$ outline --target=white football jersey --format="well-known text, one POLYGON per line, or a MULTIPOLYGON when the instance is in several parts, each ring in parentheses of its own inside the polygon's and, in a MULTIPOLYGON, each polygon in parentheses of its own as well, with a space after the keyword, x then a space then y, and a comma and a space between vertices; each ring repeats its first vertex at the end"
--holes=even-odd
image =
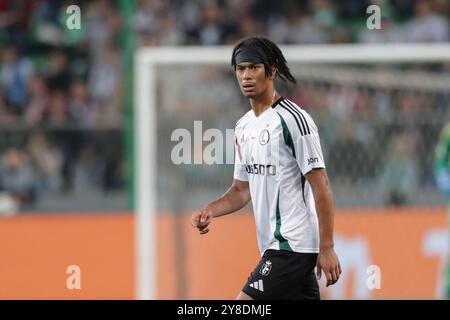
POLYGON ((268 249, 287 250, 306 253, 319 253, 319 232, 314 200, 311 188, 304 176, 314 168, 325 168, 317 127, 308 113, 291 101, 282 97, 257 117, 251 109, 236 123, 235 134, 235 160, 234 179, 249 182, 250 190, 256 225, 258 244, 261 255, 268 249))

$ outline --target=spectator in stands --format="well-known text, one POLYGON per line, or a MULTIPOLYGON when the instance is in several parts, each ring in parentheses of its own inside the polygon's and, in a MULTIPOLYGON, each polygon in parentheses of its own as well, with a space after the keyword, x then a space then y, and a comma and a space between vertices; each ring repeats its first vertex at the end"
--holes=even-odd
POLYGON ((97 122, 98 114, 97 106, 92 100, 89 94, 86 82, 80 79, 75 81, 71 84, 70 91, 70 95, 68 107, 68 111, 71 119, 78 127, 83 128, 87 128, 94 129, 97 122))
POLYGON ((42 120, 44 114, 48 108, 49 99, 49 95, 47 85, 44 79, 41 75, 35 75, 28 84, 28 97, 24 112, 24 118, 26 123, 33 126, 39 124, 42 120))
POLYGON ((35 172, 36 181, 38 185, 39 191, 58 191, 62 186, 62 172, 63 156, 60 150, 55 146, 50 144, 45 134, 41 132, 34 132, 29 136, 26 148, 26 150, 29 156, 30 160, 35 172))
POLYGON ((7 149, 4 153, 0 163, 0 191, 5 192, 10 195, 20 205, 32 204, 36 199, 36 181, 28 161, 23 151, 14 147, 12 147, 7 149))
POLYGON ((2 91, 8 101, 14 109, 14 113, 20 113, 25 103, 27 95, 27 84, 33 73, 33 67, 31 62, 26 58, 20 57, 15 47, 11 45, 7 45, 0 50, 0 84, 3 88, 2 91))
POLYGON ((411 197, 417 194, 417 188, 419 180, 418 174, 419 170, 415 159, 416 139, 410 132, 403 132, 393 137, 390 141, 387 149, 384 153, 385 157, 381 167, 382 171, 380 175, 379 184, 380 190, 385 192, 385 198, 386 204, 393 205, 406 205, 411 199, 411 197))
POLYGON ((225 27, 224 20, 224 15, 223 8, 213 1, 214 2, 205 2, 202 12, 201 21, 202 21, 197 31, 199 40, 201 45, 218 45, 222 43, 224 34, 223 32, 225 27))
POLYGON ((121 67, 121 53, 119 49, 115 47, 109 47, 104 50, 99 58, 94 60, 89 76, 88 84, 89 94, 95 101, 99 103, 100 107, 101 120, 108 123, 118 123, 122 114, 122 101, 123 71, 121 67))
POLYGON ((88 2, 86 10, 85 20, 87 27, 86 38, 90 55, 94 58, 98 58, 108 45, 120 40, 120 31, 121 23, 120 16, 112 1, 104 0, 97 0, 97 1, 88 2))
POLYGON ((1 86, 0 89, 0 124, 5 124, 9 125, 14 124, 17 120, 17 116, 16 116, 14 108, 12 106, 6 98, 1 92, 1 86))
POLYGON ((306 14, 300 6, 292 3, 286 10, 286 12, 281 16, 275 18, 272 26, 268 29, 270 37, 277 42, 288 44, 315 43, 322 43, 326 42, 326 36, 312 18, 306 14))
POLYGON ((449 41, 449 24, 447 19, 439 14, 434 9, 434 2, 427 0, 418 0, 415 5, 414 12, 415 15, 409 23, 407 29, 407 33, 411 42, 445 42, 449 41))
POLYGON ((71 75, 69 70, 68 59, 67 55, 61 51, 55 51, 51 53, 51 54, 45 69, 44 73, 47 85, 50 91, 58 90, 59 91, 68 91, 69 85, 71 79, 71 75))
POLYGON ((365 145, 357 139, 355 130, 353 124, 347 119, 340 122, 338 126, 338 137, 329 150, 329 155, 332 157, 339 155, 340 161, 334 161, 334 164, 330 163, 329 167, 330 175, 333 175, 336 184, 341 186, 343 188, 350 188, 355 187, 357 182, 364 178, 364 173, 360 171, 367 166, 370 157, 365 145), (355 175, 355 169, 359 173, 355 175))
POLYGON ((81 149, 79 160, 76 164, 74 168, 74 187, 74 191, 78 193, 86 193, 96 190, 100 189, 102 186, 102 177, 104 173, 105 167, 104 161, 99 156, 94 148, 90 145, 86 145, 81 149))
POLYGON ((51 94, 50 98, 47 112, 46 113, 46 121, 48 125, 55 126, 61 126, 69 124, 68 118, 67 103, 67 97, 64 91, 55 91, 51 94))

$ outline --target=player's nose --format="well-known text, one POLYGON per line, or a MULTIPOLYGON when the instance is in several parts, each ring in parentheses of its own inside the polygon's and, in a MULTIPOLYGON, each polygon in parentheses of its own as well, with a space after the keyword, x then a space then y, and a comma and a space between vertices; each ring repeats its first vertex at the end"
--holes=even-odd
POLYGON ((248 80, 252 78, 252 74, 250 70, 250 68, 245 68, 243 74, 243 78, 244 80, 248 80))

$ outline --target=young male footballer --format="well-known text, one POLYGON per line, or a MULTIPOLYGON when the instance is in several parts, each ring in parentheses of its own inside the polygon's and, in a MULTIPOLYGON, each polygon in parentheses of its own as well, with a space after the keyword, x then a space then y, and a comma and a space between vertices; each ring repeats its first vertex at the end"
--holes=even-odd
POLYGON ((191 215, 191 223, 202 235, 208 232, 213 219, 239 210, 252 200, 261 259, 236 298, 241 300, 260 299, 320 299, 319 285, 313 268, 317 267, 317 278, 324 272, 328 286, 337 282, 342 271, 338 258, 334 250, 333 227, 334 216, 332 194, 327 176, 317 127, 310 115, 293 102, 279 94, 274 86, 274 78, 279 77, 285 81, 296 82, 279 47, 267 38, 257 36, 243 39, 234 48, 231 60, 241 91, 249 100, 251 108, 235 125, 235 159, 234 180, 230 188, 220 197, 191 215))

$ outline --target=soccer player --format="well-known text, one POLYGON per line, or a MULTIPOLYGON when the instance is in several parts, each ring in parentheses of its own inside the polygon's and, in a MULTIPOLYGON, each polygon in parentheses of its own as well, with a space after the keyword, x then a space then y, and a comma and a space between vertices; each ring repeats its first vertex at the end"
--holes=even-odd
POLYGON ((251 199, 256 223, 258 246, 262 257, 236 299, 240 300, 263 299, 320 299, 319 286, 313 269, 317 266, 317 278, 324 272, 328 286, 336 283, 341 273, 340 263, 334 250, 333 227, 333 203, 331 191, 325 168, 317 127, 310 115, 290 100, 281 96, 274 87, 274 78, 279 77, 285 81, 296 82, 279 47, 267 38, 257 36, 243 39, 234 47, 231 62, 242 92, 249 100, 251 108, 235 125, 235 160, 234 179, 230 188, 221 197, 191 215, 191 224, 205 235, 209 230, 212 219, 237 211, 246 205, 251 199))

